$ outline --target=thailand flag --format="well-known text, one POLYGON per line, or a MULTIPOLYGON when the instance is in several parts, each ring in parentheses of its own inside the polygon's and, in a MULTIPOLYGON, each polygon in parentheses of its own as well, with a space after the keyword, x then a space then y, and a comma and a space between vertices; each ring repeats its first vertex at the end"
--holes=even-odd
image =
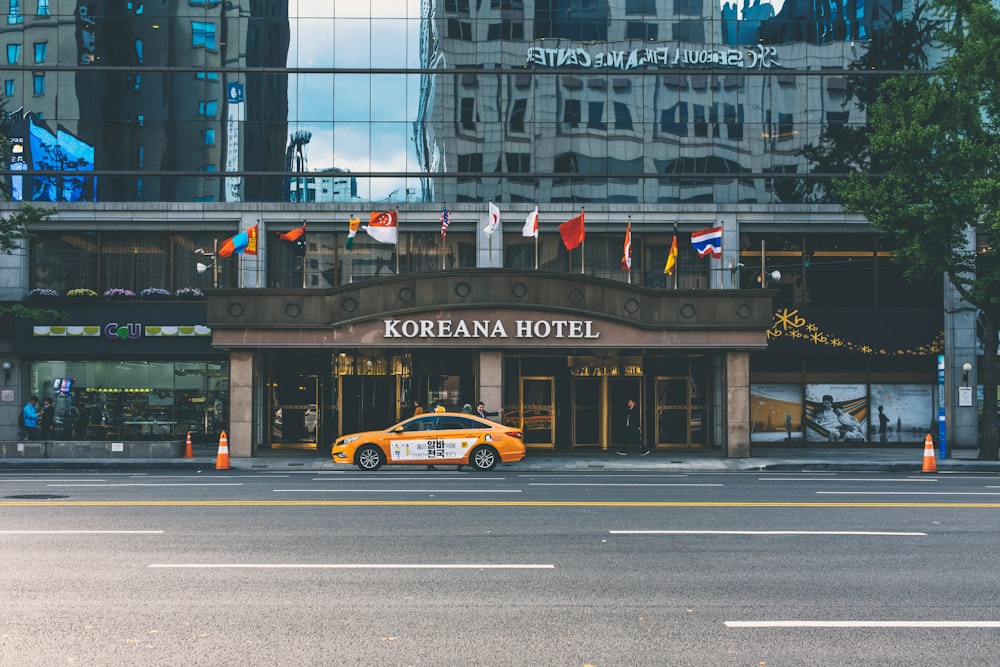
POLYGON ((700 257, 704 257, 709 254, 714 258, 722 258, 721 243, 723 227, 715 227, 691 233, 693 247, 700 257))

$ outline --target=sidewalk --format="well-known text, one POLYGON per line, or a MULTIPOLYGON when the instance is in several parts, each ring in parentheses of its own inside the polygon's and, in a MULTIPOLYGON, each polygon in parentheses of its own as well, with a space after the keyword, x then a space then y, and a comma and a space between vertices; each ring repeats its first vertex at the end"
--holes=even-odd
MULTIPOLYGON (((798 472, 837 471, 906 473, 921 472, 923 463, 922 445, 904 448, 855 448, 753 447, 753 457, 739 459, 721 458, 718 450, 661 450, 643 458, 634 454, 624 457, 614 453, 530 452, 524 461, 501 465, 502 470, 533 472, 642 471, 685 473, 756 472, 798 472)), ((205 448, 199 448, 198 455, 193 459, 107 458, 54 459, 34 458, 0 458, 0 471, 77 470, 195 470, 227 473, 215 470, 216 457, 203 455, 205 448)), ((334 471, 357 470, 355 466, 336 465, 325 455, 282 455, 230 459, 231 471, 334 471)), ((959 450, 951 452, 951 458, 935 461, 939 473, 975 472, 1000 474, 1000 461, 976 461, 977 450, 959 450)), ((414 470, 411 466, 387 467, 382 470, 414 470)), ((441 471, 455 470, 450 466, 443 465, 441 471)))

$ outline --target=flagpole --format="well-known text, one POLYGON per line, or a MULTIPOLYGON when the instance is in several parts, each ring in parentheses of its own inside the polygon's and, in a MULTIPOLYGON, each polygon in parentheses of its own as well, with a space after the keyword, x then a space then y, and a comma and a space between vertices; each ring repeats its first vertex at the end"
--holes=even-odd
MULTIPOLYGON (((302 289, 307 289, 307 282, 306 271, 307 267, 306 256, 307 249, 303 247, 303 254, 301 259, 302 265, 302 289)), ((306 222, 302 220, 302 227, 306 227, 306 222)))
MULTIPOLYGON (((581 242, 580 246, 581 252, 581 275, 585 274, 585 235, 584 238, 581 242)), ((581 207, 581 218, 584 214, 584 209, 585 208, 581 207)))
MULTIPOLYGON (((629 232, 629 255, 627 259, 630 260, 631 258, 631 237, 630 232, 631 218, 630 214, 627 218, 627 229, 629 232)), ((627 284, 632 284, 632 277, 631 262, 629 261, 627 272, 627 284)))
POLYGON ((537 229, 538 223, 538 217, 537 213, 538 205, 536 202, 535 212, 536 210, 535 222, 534 245, 534 254, 535 258, 534 265, 535 270, 538 270, 539 266, 539 243, 538 239, 539 237, 537 229))
MULTIPOLYGON (((353 283, 353 256, 348 255, 348 263, 349 267, 348 278, 348 282, 349 284, 353 283)), ((352 219, 356 216, 352 212, 349 217, 349 221, 352 219)), ((350 224, 352 223, 349 222, 349 232, 350 234, 350 224)), ((359 223, 359 229, 360 227, 360 221, 359 223)), ((350 249, 353 250, 353 248, 350 249)))
POLYGON ((399 273, 399 231, 398 227, 399 219, 399 208, 395 209, 397 216, 396 220, 397 224, 397 228, 396 249, 394 252, 395 256, 395 273, 398 277, 399 273))

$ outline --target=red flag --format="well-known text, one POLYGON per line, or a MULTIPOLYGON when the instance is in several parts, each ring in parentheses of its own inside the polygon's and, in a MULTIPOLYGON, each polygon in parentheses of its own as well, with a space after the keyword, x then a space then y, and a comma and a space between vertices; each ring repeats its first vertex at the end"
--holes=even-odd
POLYGON ((584 241, 585 235, 585 229, 584 212, 582 209, 580 215, 573 218, 559 225, 559 231, 565 246, 568 250, 572 250, 578 247, 584 241))

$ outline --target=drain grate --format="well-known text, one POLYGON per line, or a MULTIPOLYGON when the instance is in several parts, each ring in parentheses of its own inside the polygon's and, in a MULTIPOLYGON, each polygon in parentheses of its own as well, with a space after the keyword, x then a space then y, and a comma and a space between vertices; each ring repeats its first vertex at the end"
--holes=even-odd
POLYGON ((22 494, 20 495, 12 495, 4 497, 10 499, 39 500, 42 499, 61 499, 69 497, 64 495, 42 494, 22 494))

